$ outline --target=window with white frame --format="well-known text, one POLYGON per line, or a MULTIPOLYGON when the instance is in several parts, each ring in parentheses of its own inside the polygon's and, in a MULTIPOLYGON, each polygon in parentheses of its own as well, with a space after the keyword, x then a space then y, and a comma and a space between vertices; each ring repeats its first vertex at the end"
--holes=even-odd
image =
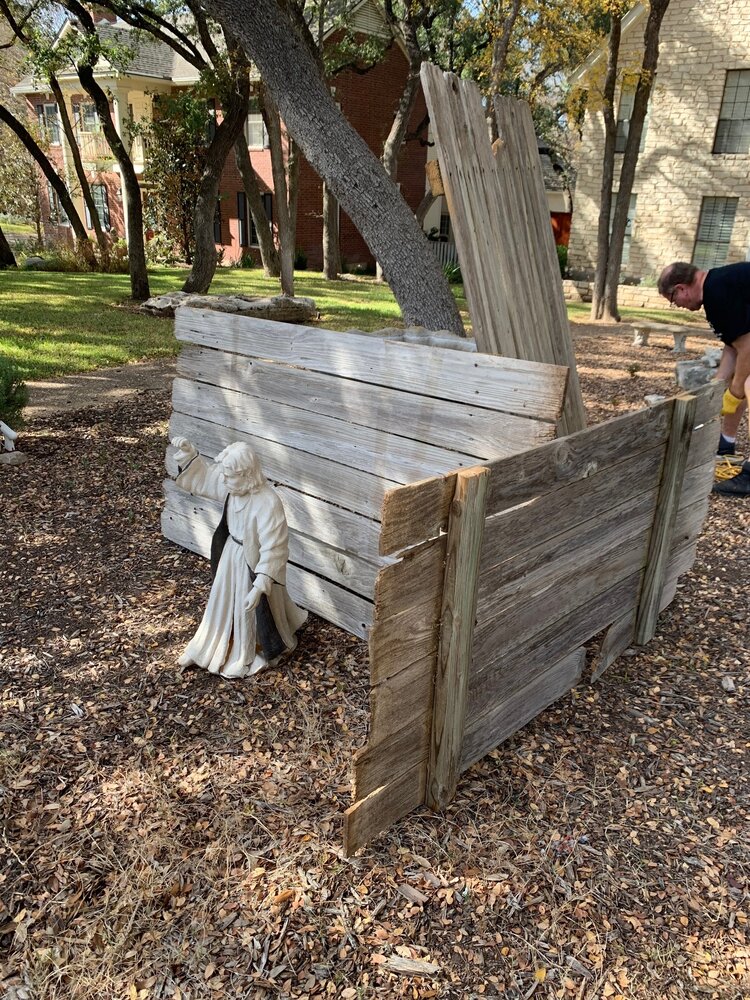
POLYGON ((702 201, 692 261, 698 268, 705 269, 726 264, 739 199, 724 197, 704 197, 702 201))
MULTIPOLYGON (((111 227, 107 187, 103 184, 91 184, 91 192, 95 207, 102 227, 105 231, 109 231, 111 227)), ((86 225, 88 229, 93 229, 93 223, 88 206, 86 206, 86 225)))
MULTIPOLYGON (((623 81, 618 108, 616 124, 615 153, 621 153, 625 151, 630 128, 638 79, 637 77, 626 77, 623 81)), ((643 151, 645 144, 649 114, 648 108, 643 125, 639 149, 643 151)))
MULTIPOLYGON (((629 263, 631 245, 637 202, 637 194, 631 194, 629 202, 627 220, 623 245, 622 258, 621 262, 623 265, 629 263)), ((609 225, 609 235, 611 235, 616 205, 617 193, 613 191, 609 225)))
POLYGON ((38 122, 41 134, 51 145, 60 145, 60 124, 57 104, 53 102, 40 104, 36 106, 38 122))
POLYGON ((724 91, 713 149, 713 153, 736 153, 745 154, 750 153, 750 70, 727 71, 724 91))
POLYGON ((247 141, 249 148, 253 148, 258 149, 267 148, 269 144, 268 137, 259 104, 257 98, 251 98, 249 105, 249 111, 247 119, 246 128, 247 141))

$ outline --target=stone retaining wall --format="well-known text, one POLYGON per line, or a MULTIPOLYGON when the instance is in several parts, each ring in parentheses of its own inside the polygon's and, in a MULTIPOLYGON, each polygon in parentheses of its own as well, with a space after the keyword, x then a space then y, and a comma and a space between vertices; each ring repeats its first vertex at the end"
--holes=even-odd
MULTIPOLYGON (((667 303, 658 293, 656 287, 636 285, 619 285, 618 290, 618 305, 633 308, 667 308, 667 303)), ((585 280, 564 279, 563 284, 564 297, 566 301, 583 302, 591 302, 592 283, 585 280)))

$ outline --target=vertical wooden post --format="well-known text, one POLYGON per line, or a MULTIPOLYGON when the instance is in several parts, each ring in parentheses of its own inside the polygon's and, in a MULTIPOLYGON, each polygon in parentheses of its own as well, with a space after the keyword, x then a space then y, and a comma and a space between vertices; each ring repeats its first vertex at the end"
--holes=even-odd
POLYGON ((446 559, 439 644, 436 671, 430 753, 426 787, 426 804, 436 810, 444 808, 455 794, 461 759, 476 608, 479 560, 482 540, 488 476, 488 468, 478 467, 459 472, 448 525, 446 559))
POLYGON ((665 576, 668 563, 688 452, 695 420, 697 397, 687 394, 683 394, 675 398, 670 435, 668 439, 655 515, 650 537, 647 562, 639 602, 634 639, 637 644, 646 644, 654 635, 665 576))

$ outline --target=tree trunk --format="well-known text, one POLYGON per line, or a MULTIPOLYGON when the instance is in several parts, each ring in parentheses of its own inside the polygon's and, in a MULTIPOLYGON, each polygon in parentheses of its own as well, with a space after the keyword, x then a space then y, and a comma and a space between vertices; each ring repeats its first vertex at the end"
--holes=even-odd
POLYGON ((498 137, 497 120, 493 111, 494 105, 494 96, 501 93, 501 82, 507 63, 507 57, 511 36, 520 10, 520 0, 513 0, 511 7, 504 22, 501 36, 494 39, 492 51, 491 80, 492 95, 488 103, 489 111, 489 120, 490 139, 493 143, 498 137))
POLYGON ((244 189, 257 235, 263 269, 265 277, 279 277, 280 273, 279 258, 269 220, 264 208, 256 175, 243 133, 235 140, 235 160, 243 182, 244 189))
POLYGON ((289 210, 287 176, 284 160, 279 112, 269 91, 264 86, 262 100, 263 114, 269 138, 274 189, 275 212, 280 252, 281 276, 281 288, 282 294, 294 296, 294 235, 292 230, 289 210))
POLYGON ((77 242, 86 256, 89 256, 83 248, 87 244, 91 253, 91 248, 86 231, 76 209, 65 183, 27 130, 9 110, 0 104, 0 121, 7 125, 16 135, 30 154, 34 158, 48 182, 59 198, 61 206, 67 216, 73 230, 77 242))
POLYGON ((291 136, 287 133, 288 146, 287 175, 289 218, 291 244, 296 255, 296 239, 299 192, 300 155, 299 148, 291 136))
POLYGON ((341 263, 339 233, 339 208, 337 200, 329 191, 327 185, 324 180, 323 185, 323 277, 328 280, 334 280, 341 274, 341 263))
POLYGON ((426 216, 430 209, 436 201, 436 197, 431 190, 427 190, 416 210, 415 215, 420 228, 423 228, 426 216))
POLYGON ((616 134, 616 118, 614 108, 615 93, 621 36, 621 21, 619 17, 613 17, 608 40, 607 64, 603 92, 603 113, 605 129, 605 137, 600 194, 600 208, 598 221, 596 266, 592 291, 591 320, 598 320, 602 318, 604 306, 604 292, 609 254, 609 235, 614 169, 616 134))
POLYGON ((240 72, 235 80, 235 87, 227 92, 227 101, 222 109, 224 116, 216 131, 207 153, 206 160, 194 212, 194 235, 195 249, 193 267, 183 286, 183 291, 205 295, 209 288, 216 270, 217 258, 213 229, 221 175, 229 153, 243 132, 248 109, 250 88, 249 77, 246 72, 240 72))
POLYGON ((644 34, 644 56, 636 90, 621 170, 612 228, 604 294, 604 316, 619 320, 617 296, 625 233, 627 225, 629 206, 639 154, 643 129, 658 62, 660 28, 670 0, 651 0, 649 14, 644 34))
MULTIPOLYGON (((54 74, 50 74, 49 79, 50 88, 56 99, 64 133, 66 138, 83 199, 91 218, 102 260, 106 263, 109 257, 109 246, 107 238, 103 231, 97 210, 95 206, 88 179, 84 170, 80 151, 72 125, 63 93, 58 81, 54 74)), ((96 264, 96 259, 92 248, 90 263, 96 264)))
POLYGON ((17 264, 11 247, 0 226, 0 269, 16 268, 17 264))
POLYGON ((330 189, 359 230, 374 256, 380 261, 407 324, 464 333, 458 309, 445 276, 413 214, 373 153, 337 108, 307 48, 275 0, 255 0, 252 17, 248 17, 246 5, 239 0, 206 0, 205 7, 239 38, 275 99, 287 128, 316 172, 327 181, 330 189))

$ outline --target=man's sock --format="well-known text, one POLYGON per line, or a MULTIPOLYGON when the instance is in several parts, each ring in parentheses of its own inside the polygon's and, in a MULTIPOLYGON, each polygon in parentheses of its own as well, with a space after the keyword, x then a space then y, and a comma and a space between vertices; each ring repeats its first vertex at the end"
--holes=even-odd
POLYGON ((721 456, 726 455, 735 455, 735 446, 736 438, 727 436, 720 432, 720 438, 717 450, 717 455, 721 456))

